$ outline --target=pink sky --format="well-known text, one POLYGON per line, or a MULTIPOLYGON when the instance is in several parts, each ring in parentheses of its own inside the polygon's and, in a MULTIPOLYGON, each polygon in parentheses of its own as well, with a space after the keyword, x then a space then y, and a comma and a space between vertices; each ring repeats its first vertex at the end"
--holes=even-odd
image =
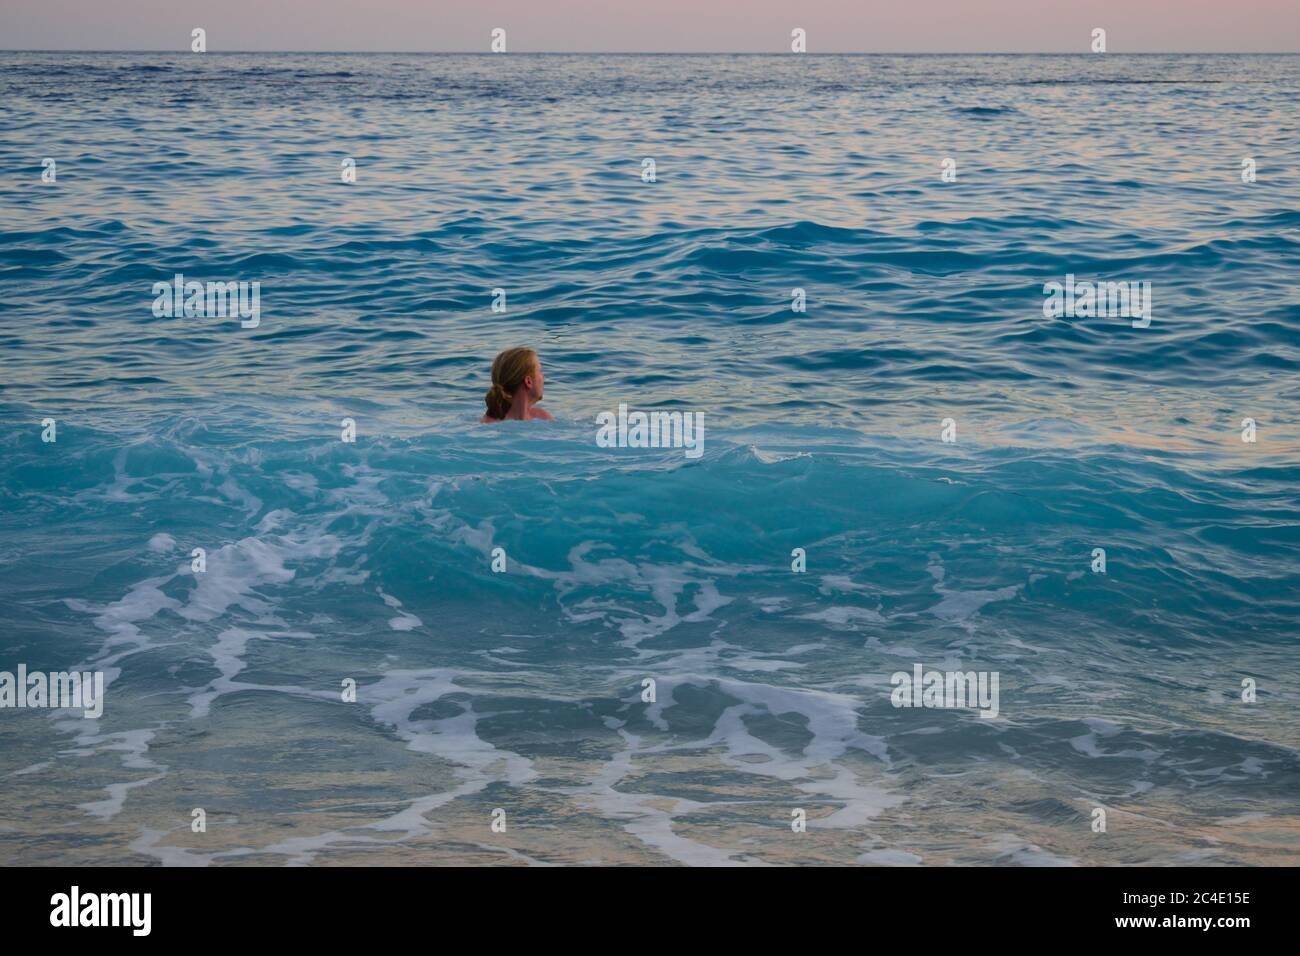
POLYGON ((199 25, 207 30, 209 50, 398 50, 487 52, 491 28, 505 27, 510 51, 787 52, 792 27, 807 30, 809 52, 1088 52, 1092 28, 1106 28, 1109 52, 1300 52, 1300 0, 298 0, 296 0, 4 0, 0 5, 0 49, 99 49, 188 50, 190 29, 199 25))

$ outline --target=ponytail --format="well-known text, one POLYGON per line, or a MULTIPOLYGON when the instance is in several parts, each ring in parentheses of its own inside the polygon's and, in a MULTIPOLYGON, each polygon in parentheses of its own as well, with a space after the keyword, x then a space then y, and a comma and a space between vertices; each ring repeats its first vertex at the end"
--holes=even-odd
POLYGON ((501 384, 495 382, 486 393, 485 400, 489 417, 496 419, 504 419, 508 413, 513 402, 513 395, 504 389, 501 384))

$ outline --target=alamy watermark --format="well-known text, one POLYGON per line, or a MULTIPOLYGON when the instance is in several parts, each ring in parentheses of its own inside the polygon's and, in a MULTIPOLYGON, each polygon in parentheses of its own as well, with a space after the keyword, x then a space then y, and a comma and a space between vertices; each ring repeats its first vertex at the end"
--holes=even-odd
POLYGON ((28 672, 26 664, 19 664, 16 673, 0 670, 0 708, 28 708, 83 709, 85 718, 99 718, 103 711, 104 676, 102 672, 28 672))
POLYGON ((260 323, 260 281, 204 282, 185 279, 182 273, 176 273, 172 281, 154 282, 151 292, 155 297, 152 309, 155 317, 162 318, 167 317, 239 318, 243 329, 257 328, 260 323))
POLYGON ((595 420, 599 427, 596 438, 597 445, 602 448, 684 448, 686 458, 695 459, 702 457, 704 446, 703 412, 628 411, 627 403, 620 403, 617 412, 600 412, 595 420))
POLYGON ((918 662, 911 673, 895 672, 889 681, 895 687, 890 696, 893 707, 958 708, 977 709, 981 718, 997 718, 999 711, 999 672, 974 671, 962 672, 946 672, 926 669, 918 662))
POLYGON ((149 936, 151 930, 151 893, 82 893, 78 885, 73 885, 68 893, 58 893, 51 897, 50 925, 54 927, 129 927, 135 937, 149 936))
POLYGON ((1147 281, 1076 281, 1074 274, 1067 274, 1065 283, 1051 281, 1043 284, 1043 314, 1045 318, 1076 317, 1130 317, 1132 328, 1148 328, 1151 322, 1151 283, 1147 281))

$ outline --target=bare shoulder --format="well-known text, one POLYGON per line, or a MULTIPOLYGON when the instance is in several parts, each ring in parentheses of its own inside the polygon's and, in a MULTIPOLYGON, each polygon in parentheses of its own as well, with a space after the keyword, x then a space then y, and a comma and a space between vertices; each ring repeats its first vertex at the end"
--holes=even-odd
POLYGON ((480 423, 494 423, 499 421, 499 419, 494 418, 487 414, 485 414, 480 418, 480 423))
POLYGON ((544 409, 540 408, 532 408, 530 417, 535 419, 553 421, 554 419, 552 415, 544 409))

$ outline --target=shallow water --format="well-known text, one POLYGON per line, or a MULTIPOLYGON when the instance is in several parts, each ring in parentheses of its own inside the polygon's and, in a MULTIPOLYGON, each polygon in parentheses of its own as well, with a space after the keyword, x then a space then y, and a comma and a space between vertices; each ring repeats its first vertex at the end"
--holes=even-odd
POLYGON ((0 263, 4 364, 0 384, 0 670, 104 670, 109 685, 100 721, 70 711, 0 710, 0 858, 8 862, 255 863, 1295 863, 1300 854, 1296 633, 1300 604, 1297 407, 1300 316, 1299 58, 1289 56, 917 57, 209 55, 0 53, 0 263), (516 343, 541 350, 554 425, 476 426, 491 356, 516 343), (153 316, 151 285, 180 272, 194 279, 261 281, 261 323, 153 316), (892 707, 890 675, 917 665, 1000 675, 1000 713, 892 707), (599 448, 594 416, 619 405, 704 412, 705 450, 599 448), (1043 317, 1043 284, 1067 276, 1151 282, 1153 319, 1043 317), (357 183, 339 182, 341 158, 356 159, 357 183), (44 156, 57 159, 57 183, 39 181, 44 156), (1258 182, 1240 181, 1244 155, 1257 159, 1258 182), (207 811, 207 833, 190 832, 192 809, 207 811), (942 158, 957 159, 957 181, 940 181, 942 158), (807 312, 791 311, 791 288, 807 290, 807 312), (340 441, 341 418, 356 420, 357 442, 340 441))

